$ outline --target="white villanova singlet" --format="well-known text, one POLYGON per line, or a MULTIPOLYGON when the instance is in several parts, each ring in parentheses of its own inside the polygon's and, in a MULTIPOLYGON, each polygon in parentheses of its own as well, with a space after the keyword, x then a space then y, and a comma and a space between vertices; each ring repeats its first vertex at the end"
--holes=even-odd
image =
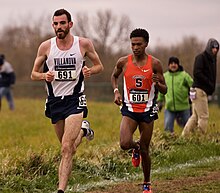
POLYGON ((48 58, 44 67, 45 72, 49 70, 50 71, 54 72, 55 76, 55 78, 51 83, 47 82, 46 87, 47 92, 48 96, 52 96, 56 97, 60 96, 64 97, 64 96, 76 94, 81 93, 83 93, 84 89, 84 78, 82 73, 82 69, 85 59, 82 55, 80 51, 79 42, 79 38, 78 36, 74 36, 74 41, 72 47, 68 50, 60 50, 57 46, 56 41, 56 37, 51 38, 51 45, 50 52, 48 56, 48 58))

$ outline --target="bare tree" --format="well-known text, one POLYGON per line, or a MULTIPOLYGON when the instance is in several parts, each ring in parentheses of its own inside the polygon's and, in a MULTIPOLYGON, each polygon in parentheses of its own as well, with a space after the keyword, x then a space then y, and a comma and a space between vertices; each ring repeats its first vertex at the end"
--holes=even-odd
POLYGON ((100 54, 106 54, 127 51, 129 42, 129 35, 131 27, 131 22, 128 16, 122 15, 124 16, 118 17, 114 15, 113 14, 111 10, 107 10, 105 11, 98 11, 94 17, 89 17, 87 13, 78 13, 76 16, 76 20, 77 22, 75 27, 75 31, 78 35, 91 38, 93 40, 96 47, 100 54))
POLYGON ((18 26, 13 25, 13 26, 7 25, 1 32, 1 37, 0 41, 1 47, 0 52, 5 54, 7 60, 14 66, 17 78, 17 79, 22 80, 29 80, 30 78, 30 74, 39 44, 47 37, 49 36, 48 34, 44 33, 42 33, 42 29, 37 26, 41 26, 36 22, 35 25, 30 25, 26 24, 18 26))
POLYGON ((77 13, 74 25, 74 30, 75 34, 79 35, 80 36, 87 37, 91 38, 91 34, 90 36, 91 31, 91 27, 89 23, 89 18, 88 14, 86 14, 83 12, 79 13, 77 13))
MULTIPOLYGON (((86 13, 78 13, 76 16, 76 22, 74 28, 74 34, 92 39, 103 63, 105 68, 104 72, 102 74, 95 76, 88 80, 91 85, 87 92, 94 92, 94 96, 111 96, 112 92, 110 84, 110 76, 115 64, 119 57, 130 52, 130 46, 129 35, 131 31, 132 24, 128 16, 116 16, 109 10, 104 11, 98 11, 95 16, 90 16, 86 13)), ((0 32, 0 53, 4 53, 7 59, 14 66, 17 77, 17 81, 25 81, 30 82, 30 74, 37 51, 37 49, 41 42, 53 36, 52 29, 47 25, 48 21, 44 24, 42 19, 38 20, 40 21, 27 23, 17 26, 13 25, 2 28, 0 32), (42 24, 45 25, 42 29, 42 24)), ((182 41, 174 45, 161 46, 161 45, 146 51, 160 59, 164 65, 164 70, 167 70, 167 61, 170 56, 174 55, 180 58, 181 63, 184 67, 184 69, 192 75, 192 72, 195 56, 204 50, 206 42, 199 41, 195 36, 191 36, 182 38, 182 41)), ((217 77, 217 82, 220 83, 220 68, 218 68, 217 77)), ((23 89, 25 94, 27 87, 23 86, 18 88, 19 91, 23 89)), ((220 60, 220 56, 218 53, 218 64, 220 60)))
POLYGON ((81 36, 90 38, 93 42, 97 51, 98 52, 103 63, 106 70, 101 74, 93 77, 88 81, 100 81, 109 82, 111 73, 114 66, 119 56, 124 54, 129 51, 129 36, 131 28, 131 22, 128 16, 123 15, 119 16, 114 15, 111 10, 107 10, 103 11, 98 11, 95 16, 90 16, 86 13, 77 13, 76 18, 76 23, 74 29, 75 34, 81 36))
POLYGON ((203 46, 205 46, 204 42, 199 41, 197 37, 193 36, 185 36, 187 37, 183 37, 182 41, 180 43, 166 47, 159 46, 155 48, 152 52, 161 60, 164 65, 164 69, 167 69, 168 58, 171 56, 175 56, 179 58, 181 63, 186 71, 192 75, 193 66, 195 57, 198 53, 202 52, 205 47, 203 46))

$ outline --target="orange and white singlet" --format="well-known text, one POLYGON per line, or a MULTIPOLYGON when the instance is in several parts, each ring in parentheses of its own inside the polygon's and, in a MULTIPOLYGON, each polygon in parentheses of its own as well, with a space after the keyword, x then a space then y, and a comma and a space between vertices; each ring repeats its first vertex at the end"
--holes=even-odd
POLYGON ((156 105, 157 89, 155 89, 152 79, 152 56, 148 54, 148 58, 147 61, 145 65, 141 67, 137 67, 132 61, 132 55, 129 55, 127 65, 124 73, 123 80, 123 91, 124 95, 123 100, 123 105, 125 105, 130 112, 134 112, 138 113, 147 112, 151 109, 156 105))

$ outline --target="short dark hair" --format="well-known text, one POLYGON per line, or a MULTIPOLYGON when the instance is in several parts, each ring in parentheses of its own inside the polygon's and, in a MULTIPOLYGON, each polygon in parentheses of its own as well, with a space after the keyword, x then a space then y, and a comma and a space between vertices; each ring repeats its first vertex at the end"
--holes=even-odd
POLYGON ((59 9, 55 11, 53 17, 56 16, 60 16, 64 14, 67 16, 68 22, 71 22, 72 21, 71 16, 71 15, 67 10, 63 9, 59 9))
POLYGON ((149 40, 149 34, 145 29, 137 28, 133 30, 130 35, 130 39, 134 37, 143 37, 148 44, 149 40))

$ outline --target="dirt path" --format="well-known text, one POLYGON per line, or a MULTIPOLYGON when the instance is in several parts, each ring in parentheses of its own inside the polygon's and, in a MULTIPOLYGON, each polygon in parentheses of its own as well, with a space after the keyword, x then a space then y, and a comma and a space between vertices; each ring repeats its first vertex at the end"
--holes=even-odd
MULTIPOLYGON (((191 177, 183 178, 179 178, 176 180, 171 180, 155 181, 153 185, 153 192, 156 193, 169 193, 186 192, 192 189, 192 187, 194 188, 199 186, 214 183, 220 183, 220 171, 212 171, 214 172, 209 172, 202 176, 191 177)), ((142 187, 140 184, 134 183, 121 183, 116 185, 107 187, 104 189, 95 191, 87 192, 88 193, 141 193, 142 191, 142 187)), ((216 193, 218 192, 216 191, 212 191, 216 193)))

